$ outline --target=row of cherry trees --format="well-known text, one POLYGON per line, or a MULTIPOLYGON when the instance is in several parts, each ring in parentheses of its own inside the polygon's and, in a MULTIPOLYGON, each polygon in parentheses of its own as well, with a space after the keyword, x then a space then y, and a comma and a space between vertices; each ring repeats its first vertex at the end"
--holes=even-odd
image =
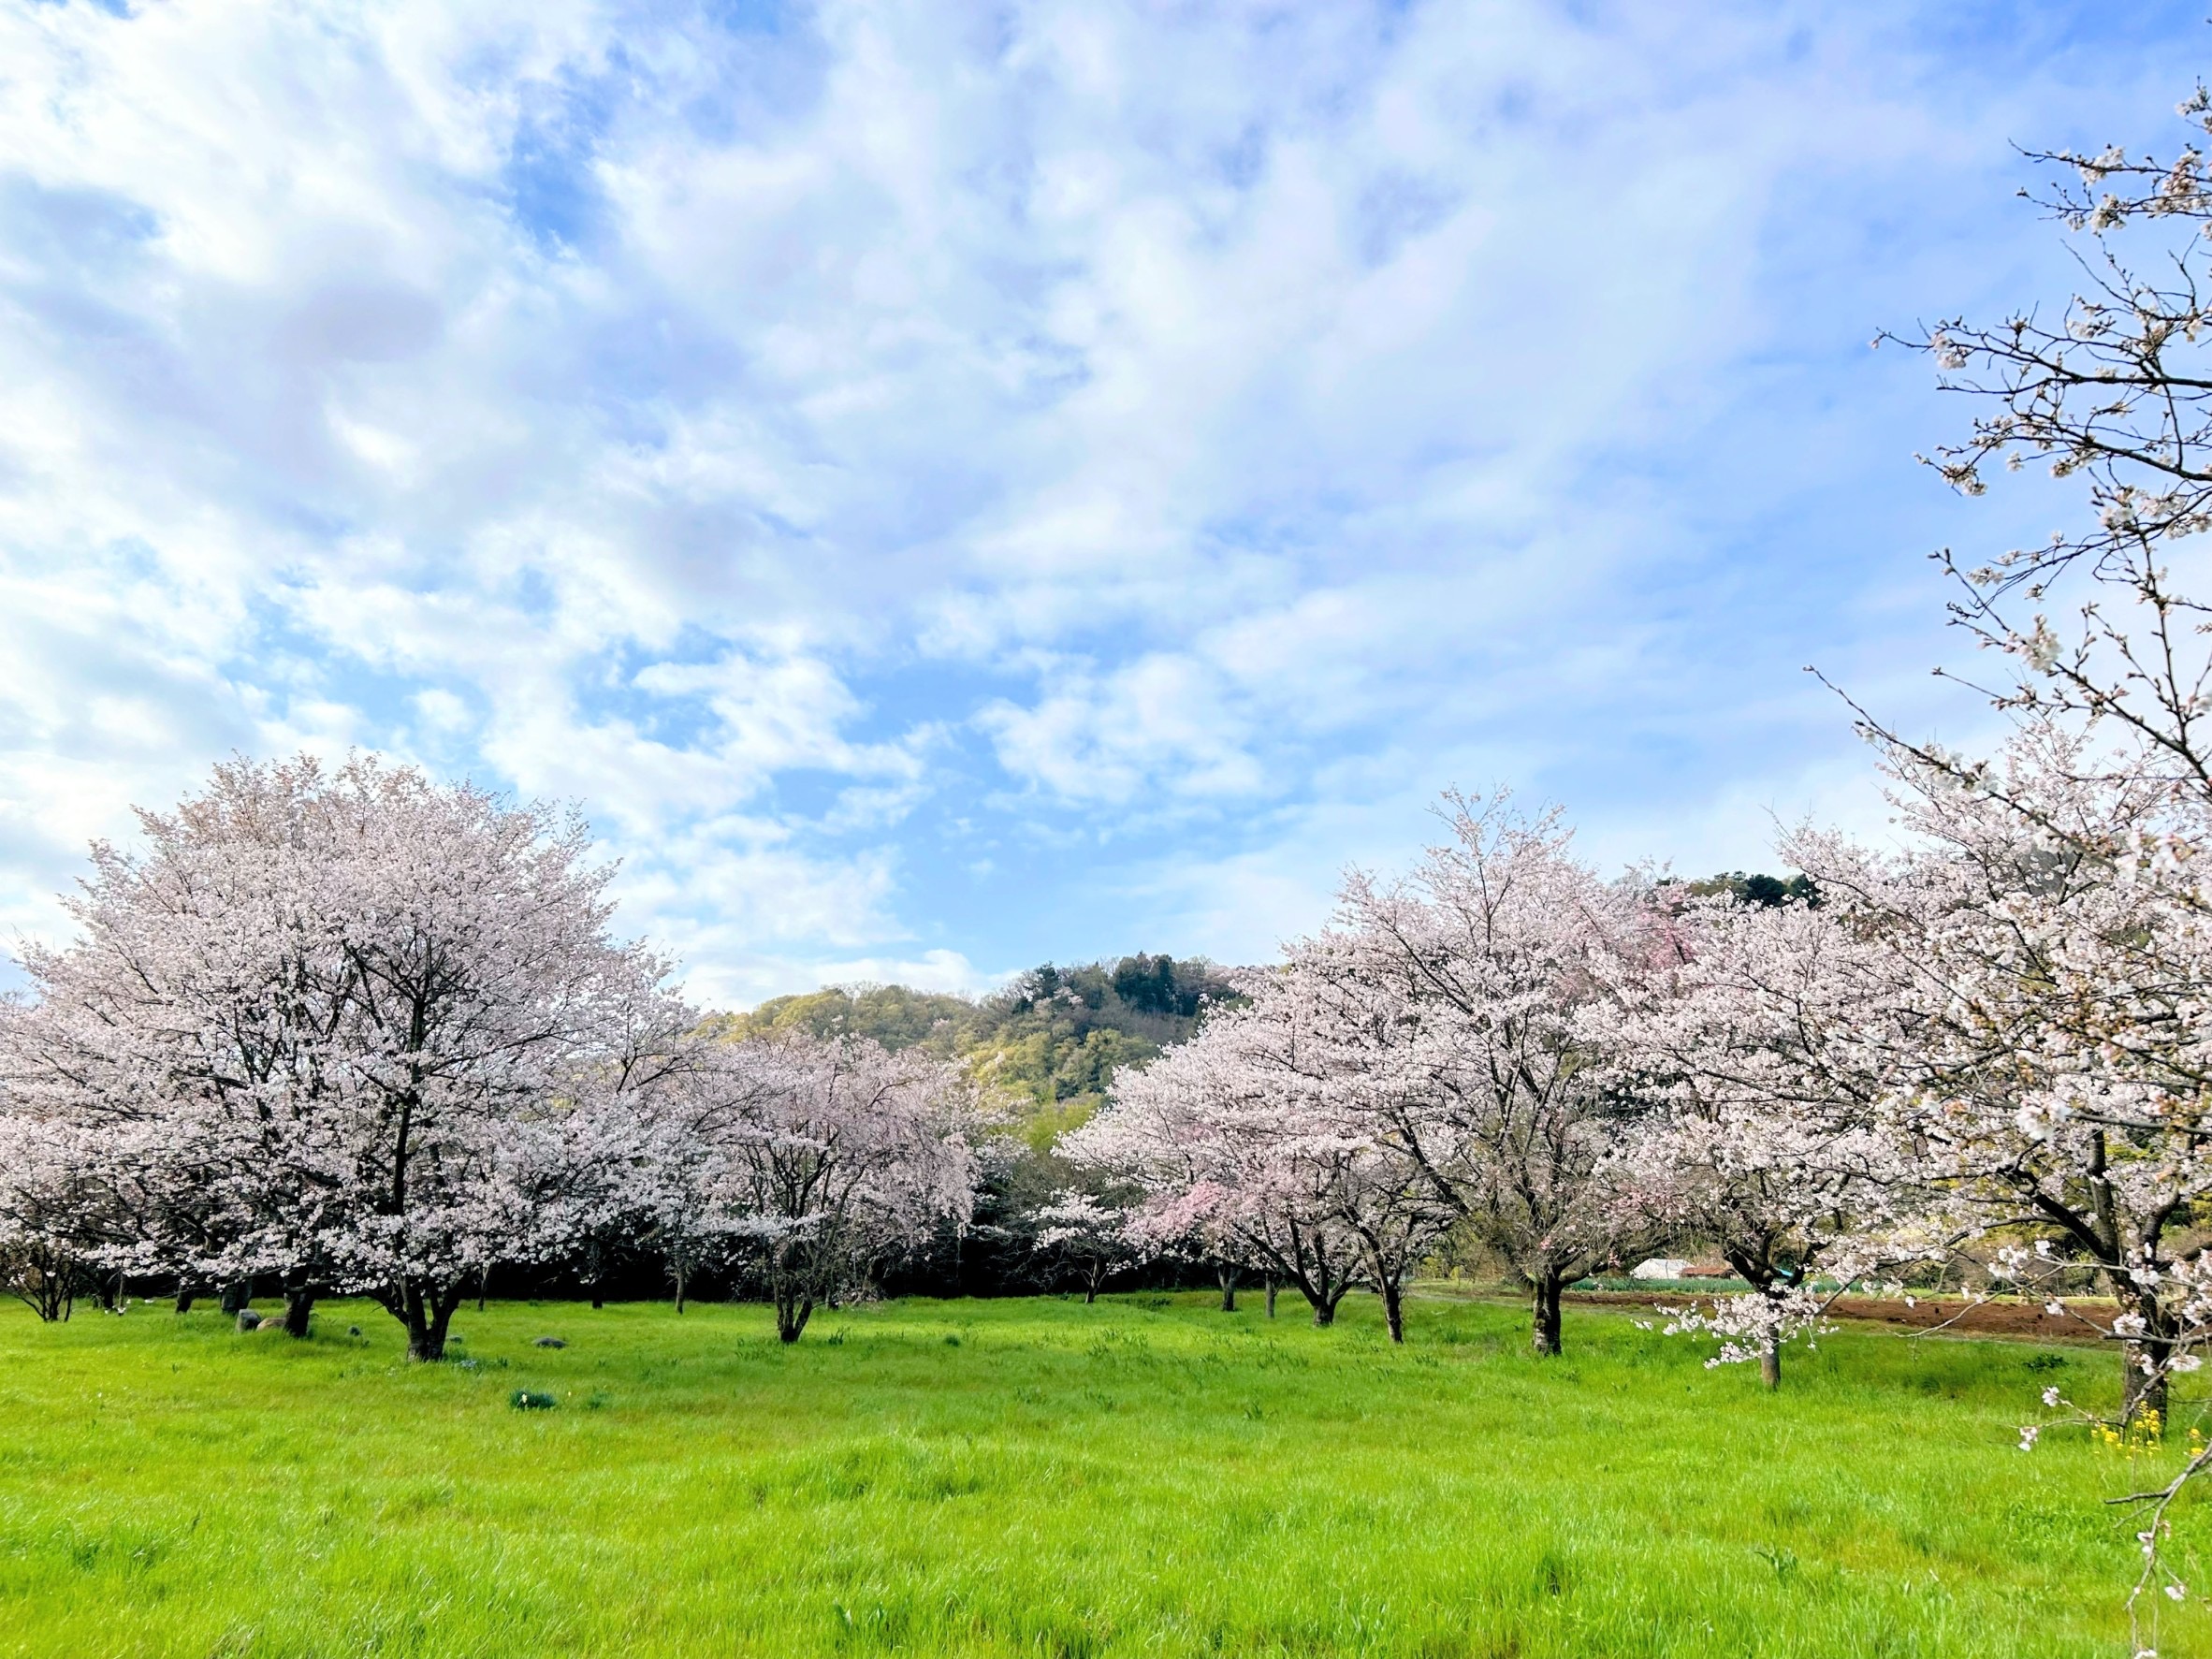
POLYGON ((1246 976, 1244 1005, 1215 1013, 1193 1041, 1116 1081, 1109 1108, 1061 1143, 1063 1156, 1142 1194, 1128 1225, 1140 1240, 1191 1239, 1199 1250, 1298 1288, 1325 1325, 1350 1287, 1363 1283, 1380 1295, 1392 1337, 1403 1338, 1403 1286, 1454 1225, 1471 1220, 1537 1288, 1537 1346, 1556 1349, 1560 1288, 1610 1251, 1613 1235, 1588 1173, 1602 1156, 1612 1099, 1586 1065, 1573 1033, 1592 945, 1635 926, 1635 901, 1574 863, 1551 823, 1523 824, 1498 808, 1453 801, 1453 835, 1407 882, 1385 888, 1360 877, 1347 883, 1338 926, 1292 946, 1280 968, 1246 976))
MULTIPOLYGON (((2127 1356, 2122 1417, 2156 1433, 2175 1375, 2198 1368, 2212 1328, 2212 613, 2199 538, 2212 527, 2212 95, 2201 83, 2177 112, 2194 130, 2176 153, 2030 152, 2055 183, 2026 194, 2074 237, 2078 284, 2061 302, 1882 336, 1933 358, 1943 386, 1976 408, 1968 437, 1927 458, 1957 491, 1980 497, 2001 474, 2032 470, 2086 487, 2088 515, 2041 541, 1978 561, 1941 558, 1954 583, 1953 621, 2001 667, 1980 691, 2011 728, 1995 751, 1965 755, 1910 741, 1861 713, 1888 769, 1900 833, 1882 850, 1800 832, 1783 849, 1822 896, 1818 906, 1677 905, 1598 888, 1549 827, 1456 807, 1452 839, 1406 884, 1350 883, 1337 923, 1254 988, 1253 1009, 1128 1087, 1076 1148, 1137 1186, 1147 1215, 1201 1217, 1243 1250, 1280 1263, 1351 1251, 1379 1288, 1391 1272, 1377 1216, 1415 1231, 1454 1213, 1484 1229, 1536 1286, 1537 1344, 1551 1346, 1547 1285, 1627 1230, 1673 1227, 1717 1241, 1755 1294, 1688 1322, 1768 1361, 1816 1315, 1810 1279, 1947 1264, 1983 1283, 2053 1293, 2089 1279, 2112 1294, 2107 1332, 2127 1356), (1236 1124, 1265 1123, 1275 1157, 1224 1149, 1236 1124)), ((2144 1573, 2132 1606, 2182 1593, 2159 1553, 2168 1506, 2212 1464, 2206 1450, 2145 1494, 2144 1573)))
MULTIPOLYGON (((1755 1361, 1776 1387, 1786 1343, 1815 1332, 1835 1295, 1866 1279, 1936 1281, 1975 1296, 2025 1291, 2118 1350, 2123 1382, 2117 1412, 2084 1413, 2053 1390, 2023 1448, 2054 1420, 2155 1441, 2172 1415, 2174 1377, 2199 1369, 2212 1339, 2212 788, 2174 749, 2117 722, 2030 709, 1987 763, 1885 742, 1898 834, 1882 849, 1808 830, 1783 845, 1818 896, 1771 906, 1686 892, 1640 873, 1608 884, 1577 860, 1554 818, 1522 818, 1505 801, 1447 803, 1448 837, 1404 880, 1347 880, 1333 924, 1244 982, 1248 998, 1143 1071, 1121 1074, 1109 1109, 1063 1144, 1126 1201, 1124 1230, 1138 1241, 1172 1239, 1298 1287, 1325 1324, 1350 1283, 1374 1288, 1399 1339, 1404 1278, 1448 1228, 1472 1228, 1533 1288, 1535 1347, 1558 1353, 1561 1287, 1602 1261, 1674 1242, 1716 1247, 1752 1289, 1676 1316, 1671 1329, 1721 1340, 1716 1361, 1755 1361)), ((2212 1461, 2199 1439, 2141 1500, 2145 1568, 2131 1610, 2187 1594, 2160 1551, 2169 1505, 2212 1461)))
POLYGON ((304 1335, 316 1295, 349 1290, 373 1297, 405 1326, 412 1357, 441 1358, 453 1311, 493 1265, 555 1261, 614 1238, 650 1243, 681 1277, 704 1263, 738 1260, 768 1288, 784 1339, 795 1340, 812 1309, 940 1225, 966 1221, 977 1172, 972 1097, 956 1068, 859 1040, 712 1041, 671 987, 665 962, 610 935, 609 869, 590 863, 582 824, 363 758, 329 773, 307 757, 284 764, 230 764, 173 814, 142 814, 143 852, 100 847, 73 909, 79 941, 24 953, 34 992, 0 1016, 0 1224, 32 1288, 65 1296, 71 1264, 201 1284, 281 1279, 292 1332, 304 1335))
POLYGON ((1820 898, 1769 906, 1684 892, 1641 873, 1609 883, 1576 858, 1555 817, 1523 818, 1503 801, 1448 803, 1448 837, 1404 880, 1348 880, 1333 924, 1245 982, 1247 998, 1147 1069, 1120 1075, 1108 1111, 1062 1142, 1063 1153, 1129 1195, 1126 1230, 1137 1241, 1179 1241, 1299 1288, 1325 1324, 1349 1285, 1373 1288, 1400 1338, 1404 1283, 1449 1229, 1471 1229, 1533 1288, 1535 1347, 1558 1352, 1562 1288, 1606 1261, 1673 1243, 1717 1248, 1754 1292, 1690 1317, 1778 1380, 1781 1350, 1841 1284, 1908 1269, 1984 1292, 2036 1273, 2067 1271, 2118 1299, 2106 1328, 2128 1352, 2129 1413, 2160 1409, 2188 1317, 2175 1291, 2192 1271, 2212 1171, 2198 1109, 2207 1062, 2203 998, 2212 969, 2193 860, 2212 828, 2141 750, 2099 755, 2046 720, 2022 732, 1977 786, 1900 749, 1889 761, 1902 834, 1890 852, 1809 832, 1786 843, 1820 898))
MULTIPOLYGON (((1101 1179, 1036 1215, 1037 1244, 1103 1276, 1148 1255, 1177 1249, 1297 1288, 1325 1324, 1352 1286, 1373 1288, 1400 1337, 1405 1280, 1454 1228, 1477 1235, 1534 1288, 1535 1346, 1558 1350, 1562 1288, 1604 1261, 1674 1240, 1711 1243, 1754 1293, 1695 1317, 1777 1377, 1782 1343, 1818 1314, 1811 1278, 1951 1259, 1997 1276, 2087 1270, 2120 1297, 2132 1412, 2162 1409, 2165 1375, 2189 1360, 2195 1222, 2212 1171, 2194 1103, 2204 1077, 2198 801, 2142 749, 2097 751, 2045 717, 1976 776, 1899 748, 1889 758, 1908 838, 1890 855, 1811 833, 1789 843, 1824 901, 1767 906, 1591 871, 1552 818, 1523 819, 1504 801, 1447 803, 1448 836, 1403 880, 1348 880, 1336 919, 1157 1063, 1118 1076, 1111 1108, 1061 1145, 1101 1179)), ((970 1087, 948 1063, 852 1039, 731 1042, 704 1036, 656 957, 610 939, 605 870, 589 864, 579 825, 363 760, 330 774, 308 761, 228 766, 174 814, 147 814, 143 853, 100 849, 76 909, 81 939, 25 956, 37 992, 0 1020, 0 1212, 33 1281, 53 1284, 66 1260, 205 1284, 279 1278, 297 1333, 327 1290, 364 1291, 406 1325, 412 1353, 435 1358, 455 1307, 488 1268, 642 1244, 677 1276, 740 1260, 770 1294, 788 1340, 821 1301, 970 1212, 983 1152, 970 1087)))

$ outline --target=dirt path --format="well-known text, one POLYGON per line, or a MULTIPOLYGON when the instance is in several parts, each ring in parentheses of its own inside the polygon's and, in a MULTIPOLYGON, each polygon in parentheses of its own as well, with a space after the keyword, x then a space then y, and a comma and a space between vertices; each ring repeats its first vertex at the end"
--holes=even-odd
MULTIPOLYGON (((2001 1301, 1971 1305, 1957 1298, 1916 1299, 1911 1306, 1900 1299, 1845 1295, 1830 1308, 1831 1317, 1924 1329, 1941 1326, 1962 1334, 2002 1337, 2046 1342, 2079 1342, 2102 1340, 2080 1315, 2051 1316, 2039 1302, 2001 1301)), ((1666 1309, 1687 1306, 1695 1298, 1677 1292, 1590 1291, 1566 1293, 1568 1302, 1666 1309)), ((2109 1317, 2109 1304, 2083 1302, 2080 1312, 2093 1317, 2109 1317)))

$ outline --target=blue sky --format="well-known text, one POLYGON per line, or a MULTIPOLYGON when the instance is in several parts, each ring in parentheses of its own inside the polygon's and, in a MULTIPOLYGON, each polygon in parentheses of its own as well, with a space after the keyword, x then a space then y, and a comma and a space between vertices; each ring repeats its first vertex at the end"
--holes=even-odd
POLYGON ((2174 146, 2173 112, 2212 45, 2200 5, 1764 4, 1061 5, 41 4, 0 5, 0 928, 51 935, 89 837, 129 834, 129 804, 170 802, 221 755, 370 748, 583 808, 619 858, 626 924, 672 948, 713 1003, 868 977, 975 989, 1029 963, 1150 949, 1252 961, 1320 919, 1343 865, 1401 863, 1427 836, 1426 805, 1448 784, 1563 802, 1602 863, 1660 858, 1690 872, 1762 863, 1778 816, 1881 827, 1867 758, 1809 662, 1905 727, 1972 742, 1987 720, 1927 674, 1957 654, 1928 552, 2040 539, 2066 501, 2030 488, 1965 504, 1912 460, 1964 420, 1876 330, 2063 293, 2063 246, 2014 192, 2029 176, 2013 145, 2174 146))

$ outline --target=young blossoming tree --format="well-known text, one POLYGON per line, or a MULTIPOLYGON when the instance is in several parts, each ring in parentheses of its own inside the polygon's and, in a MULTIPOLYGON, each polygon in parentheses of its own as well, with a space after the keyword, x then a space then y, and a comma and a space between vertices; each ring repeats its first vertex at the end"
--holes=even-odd
POLYGON ((1126 1069, 1114 1077, 1108 1108, 1058 1143, 1063 1157, 1108 1178, 1128 1181, 1146 1196, 1131 1226, 1133 1235, 1164 1249, 1195 1241, 1213 1258, 1245 1261, 1304 1295, 1317 1326, 1331 1325, 1343 1298, 1361 1277, 1360 1240, 1345 1219, 1341 1162, 1347 1153, 1337 1127, 1316 1117, 1314 1097, 1276 1065, 1282 1037, 1273 1007, 1255 1006, 1215 1013, 1195 1037, 1141 1070, 1126 1069))
POLYGON ((1440 1153, 1438 1075, 1421 1011, 1403 974, 1376 970, 1368 941, 1334 933, 1294 945, 1281 968, 1244 980, 1244 1006, 1216 1013, 1193 1040, 1142 1071, 1117 1077, 1111 1110, 1062 1144, 1069 1157, 1129 1174, 1154 1195, 1146 1224, 1196 1236, 1215 1259, 1247 1263, 1301 1289, 1324 1325, 1354 1282, 1377 1292, 1392 1341, 1404 1339, 1404 1290, 1410 1273, 1465 1213, 1464 1196, 1446 1186, 1424 1157, 1440 1153), (1416 1120, 1432 1128, 1426 1142, 1415 1143, 1405 1127, 1416 1120))
POLYGON ((1404 1122, 1433 1104, 1434 1081, 1417 1039, 1421 1026, 1397 980, 1341 972, 1334 939, 1295 944, 1281 969, 1249 982, 1249 1010, 1230 1023, 1245 1068, 1281 1112, 1275 1134, 1308 1171, 1334 1223, 1352 1243, 1362 1281, 1379 1296, 1391 1341, 1404 1341, 1404 1290, 1412 1273, 1462 1216, 1401 1136, 1404 1122))
POLYGON ((135 1239, 109 1251, 131 1265, 220 1280, 255 1273, 283 1275, 298 1333, 318 1288, 356 1288, 380 1302, 406 1327, 411 1358, 440 1359, 451 1313, 488 1260, 533 1260, 560 1250, 575 1220, 570 1203, 589 1174, 577 1108, 629 1075, 636 1049, 687 1024, 656 958, 609 938, 608 869, 590 864, 582 824, 362 758, 331 772, 305 757, 279 765, 228 764, 173 814, 142 813, 144 852, 95 848, 93 875, 72 907, 82 942, 24 954, 36 1001, 6 1025, 5 1075, 11 1112, 84 1130, 115 1150, 109 1186, 139 1195, 135 1239))
POLYGON ((127 1232, 103 1176, 115 1162, 113 1150, 74 1123, 0 1112, 0 1289, 19 1298, 48 1323, 69 1318, 75 1301, 92 1291, 104 1250, 127 1232))
POLYGON ((1157 1253, 1156 1247, 1142 1236, 1130 1211, 1097 1194, 1070 1188, 1056 1193, 1033 1214, 1034 1249, 1062 1264, 1075 1274, 1084 1288, 1085 1304, 1094 1302, 1099 1290, 1113 1274, 1138 1267, 1157 1253))
POLYGON ((733 1173, 730 1151, 734 1138, 752 1132, 742 1126, 760 1080, 754 1071, 735 1064, 727 1044, 699 1042, 652 1087, 629 1101, 617 1137, 627 1140, 626 1156, 609 1161, 618 1172, 608 1185, 602 1215, 603 1237, 633 1240, 660 1258, 673 1285, 676 1312, 683 1313, 691 1283, 699 1272, 725 1263, 737 1248, 739 1221, 726 1202, 733 1173))
POLYGON ((1677 1317, 1674 1328, 1722 1336, 1724 1360, 1756 1359, 1768 1388, 1779 1386, 1783 1346, 1818 1327, 1826 1303, 1807 1284, 1815 1268, 1913 1211, 1917 1193, 1908 1149, 1872 1128, 1871 1105, 1886 1085, 1883 1072, 1866 1069, 1875 1028, 1896 1031, 1914 1025, 1909 978, 1884 933, 1804 904, 1754 905, 1724 897, 1690 903, 1652 930, 1647 951, 1612 958, 1613 1002, 1590 1010, 1584 1035, 1613 1072, 1615 1088, 1646 1106, 1613 1156, 1612 1179, 1628 1221, 1665 1236, 1710 1241, 1753 1291, 1677 1317))
POLYGON ((779 1337, 797 1341, 815 1307, 866 1282, 872 1271, 927 1240, 940 1226, 965 1227, 971 1217, 979 1168, 973 1139, 979 1122, 971 1087, 958 1067, 911 1049, 893 1053, 866 1039, 790 1034, 772 1040, 725 1045, 686 1074, 689 1122, 712 1144, 711 1167, 698 1176, 699 1189, 714 1201, 709 1222, 726 1232, 764 1283, 776 1308, 779 1337))

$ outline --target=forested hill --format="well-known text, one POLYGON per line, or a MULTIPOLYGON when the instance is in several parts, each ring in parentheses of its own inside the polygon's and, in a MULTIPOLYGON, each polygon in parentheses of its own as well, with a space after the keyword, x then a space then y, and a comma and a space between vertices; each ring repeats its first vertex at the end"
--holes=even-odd
MULTIPOLYGON (((1115 1070, 1142 1062, 1194 1032, 1206 1006, 1237 1000, 1230 971, 1206 959, 1139 953, 1112 962, 1039 966, 993 995, 976 998, 895 984, 845 986, 772 999, 745 1013, 722 1016, 718 1025, 732 1038, 765 1035, 796 1027, 819 1036, 846 1032, 869 1037, 893 1049, 919 1047, 942 1057, 960 1058, 1019 1115, 1025 1139, 1040 1151, 1097 1111, 1115 1070)), ((1751 904, 1819 903, 1819 895, 1808 878, 1728 871, 1699 880, 1666 880, 1661 885, 1692 899, 1725 894, 1751 904)))
POLYGON ((755 1036, 797 1027, 821 1036, 841 1031, 870 1037, 892 1048, 918 1046, 937 1055, 967 1059, 978 1079, 996 1088, 1023 1120, 1025 1138, 1041 1150, 1096 1111, 1115 1069, 1147 1059, 1194 1031, 1206 1006, 1235 998, 1229 972, 1208 960, 1140 953, 1109 964, 1041 965, 989 997, 973 998, 894 985, 843 987, 777 998, 722 1022, 730 1036, 755 1036))

